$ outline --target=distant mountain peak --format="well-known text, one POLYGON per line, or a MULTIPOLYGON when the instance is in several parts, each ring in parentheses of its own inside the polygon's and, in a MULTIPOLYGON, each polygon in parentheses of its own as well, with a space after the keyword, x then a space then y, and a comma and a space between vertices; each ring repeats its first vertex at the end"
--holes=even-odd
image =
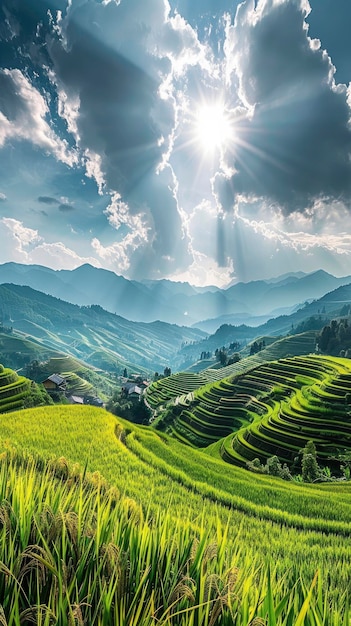
POLYGON ((172 281, 168 279, 152 280, 130 280, 112 271, 86 263, 73 270, 55 270, 39 265, 23 265, 12 262, 0 265, 0 283, 10 283, 28 286, 74 304, 83 305, 99 305, 111 312, 131 320, 142 322, 151 322, 159 319, 166 323, 190 326, 197 326, 200 320, 211 320, 211 326, 218 320, 218 326, 225 319, 240 316, 240 321, 249 322, 253 317, 257 319, 273 315, 277 309, 286 310, 308 300, 320 298, 328 292, 350 282, 351 277, 337 278, 321 269, 311 273, 295 272, 287 273, 271 280, 257 280, 249 282, 239 282, 228 288, 196 288, 185 282, 172 281))

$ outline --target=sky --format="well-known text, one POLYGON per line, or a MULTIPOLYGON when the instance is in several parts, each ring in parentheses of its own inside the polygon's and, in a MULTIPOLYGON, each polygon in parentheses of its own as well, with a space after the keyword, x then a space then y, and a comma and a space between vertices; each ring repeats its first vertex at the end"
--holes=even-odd
POLYGON ((56 269, 72 269, 88 262, 134 280, 169 278, 203 286, 213 284, 223 287, 234 282, 262 279, 298 271, 311 272, 321 268, 337 276, 351 275, 351 40, 349 33, 351 6, 350 0, 89 0, 1 0, 0 17, 0 264, 10 261, 47 266, 56 269))

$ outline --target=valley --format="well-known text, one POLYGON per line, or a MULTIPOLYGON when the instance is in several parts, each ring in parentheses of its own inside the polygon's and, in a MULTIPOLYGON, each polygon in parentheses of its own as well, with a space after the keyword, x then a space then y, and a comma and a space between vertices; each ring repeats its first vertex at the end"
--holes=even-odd
POLYGON ((196 327, 172 325, 165 321, 132 322, 94 303, 75 305, 24 285, 0 284, 1 331, 0 336, 0 455, 1 524, 0 595, 6 624, 16 626, 29 620, 44 625, 88 624, 92 626, 234 626, 349 626, 351 617, 348 601, 351 554, 347 541, 351 531, 349 508, 351 489, 351 361, 348 355, 351 294, 346 284, 289 314, 272 318, 258 326, 221 324, 212 335, 196 327), (150 421, 140 425, 118 415, 118 409, 137 418, 146 405, 150 421), (39 383, 52 378, 60 385, 64 380, 65 392, 47 393, 39 383), (67 404, 69 397, 82 398, 81 404, 67 404), (99 396, 101 408, 88 404, 99 396))

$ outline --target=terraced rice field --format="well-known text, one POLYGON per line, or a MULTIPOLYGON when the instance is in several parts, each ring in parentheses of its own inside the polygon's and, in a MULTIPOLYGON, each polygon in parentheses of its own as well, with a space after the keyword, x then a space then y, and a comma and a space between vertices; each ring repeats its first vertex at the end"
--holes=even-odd
POLYGON ((92 393, 93 385, 87 381, 82 378, 74 372, 62 372, 61 374, 65 379, 67 383, 67 392, 74 395, 83 396, 90 393, 92 393))
POLYGON ((194 392, 192 396, 181 396, 174 405, 168 407, 168 424, 167 431, 180 441, 198 447, 207 447, 221 440, 210 452, 220 454, 225 461, 243 466, 249 461, 258 458, 263 462, 273 455, 277 455, 281 461, 291 465, 299 451, 312 439, 317 447, 318 458, 322 465, 334 466, 335 462, 329 458, 345 451, 351 451, 351 406, 347 403, 351 395, 351 362, 347 359, 337 359, 312 355, 308 357, 292 357, 259 365, 237 376, 233 376, 205 385, 194 392))
POLYGON ((288 355, 291 356, 312 353, 315 348, 315 332, 311 331, 298 335, 286 337, 278 340, 255 355, 243 358, 238 362, 225 367, 203 369, 199 374, 193 371, 181 372, 155 382, 150 385, 147 391, 146 397, 149 404, 154 409, 171 401, 180 396, 186 395, 191 392, 210 382, 215 382, 234 375, 248 371, 259 365, 268 361, 273 361, 288 355))
POLYGON ((152 383, 146 390, 145 396, 148 403, 153 409, 167 403, 171 400, 191 393, 203 385, 207 383, 207 378, 202 375, 185 372, 181 372, 152 383))
POLYGON ((71 356, 64 355, 52 357, 46 364, 47 370, 47 376, 53 373, 72 372, 77 373, 81 372, 85 370, 90 370, 95 369, 89 365, 89 368, 85 367, 82 362, 78 360, 71 356))
POLYGON ((258 353, 252 356, 243 358, 241 361, 223 368, 215 369, 208 368, 201 373, 206 377, 208 381, 216 381, 232 375, 247 371, 260 364, 268 361, 272 361, 289 356, 302 355, 306 355, 315 351, 316 335, 315 331, 310 331, 301 334, 285 337, 276 341, 258 353))
POLYGON ((227 461, 245 466, 248 460, 258 458, 263 462, 273 455, 277 455, 281 461, 291 465, 298 453, 309 440, 313 440, 317 448, 318 460, 323 465, 338 466, 334 458, 338 453, 351 452, 351 407, 348 400, 351 389, 351 362, 345 359, 332 359, 313 356, 289 359, 260 367, 244 377, 245 384, 254 396, 259 396, 264 407, 264 412, 251 415, 252 421, 239 431, 228 436, 221 444, 221 455, 227 461))
POLYGON ((16 372, 9 368, 5 368, 0 364, 0 413, 16 410, 23 408, 25 399, 30 395, 31 381, 24 377, 17 375, 16 372))

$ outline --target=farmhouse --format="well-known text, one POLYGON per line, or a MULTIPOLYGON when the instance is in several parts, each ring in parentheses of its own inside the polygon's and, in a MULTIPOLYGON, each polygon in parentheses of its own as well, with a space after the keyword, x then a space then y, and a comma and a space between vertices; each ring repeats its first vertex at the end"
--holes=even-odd
POLYGON ((90 405, 92 406, 99 407, 103 408, 104 404, 103 400, 99 397, 98 396, 86 395, 84 398, 84 404, 90 405))
POLYGON ((142 391, 141 387, 133 382, 129 382, 125 384, 124 384, 122 388, 122 393, 129 398, 132 399, 140 398, 142 391))
POLYGON ((47 378, 47 379, 43 381, 43 385, 48 392, 65 392, 66 390, 67 384, 65 378, 64 378, 58 374, 52 374, 52 375, 47 378))
POLYGON ((128 398, 140 398, 142 391, 142 390, 138 385, 134 385, 128 389, 128 398))

